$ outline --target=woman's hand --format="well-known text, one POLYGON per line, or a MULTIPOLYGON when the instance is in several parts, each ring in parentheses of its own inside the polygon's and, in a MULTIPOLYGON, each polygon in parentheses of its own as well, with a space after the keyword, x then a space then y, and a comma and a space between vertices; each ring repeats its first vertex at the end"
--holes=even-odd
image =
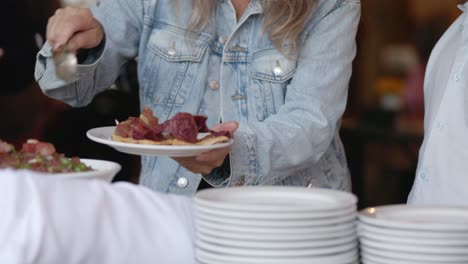
MULTIPOLYGON (((230 146, 225 148, 222 148, 213 150, 203 154, 193 157, 174 157, 173 159, 175 160, 182 166, 194 173, 208 174, 215 168, 220 167, 223 163, 230 150, 230 146)), ((233 121, 232 122, 222 123, 213 127, 212 130, 219 131, 229 131, 232 135, 238 127, 238 123, 233 121)))
POLYGON ((101 25, 93 16, 89 9, 85 8, 67 7, 62 9, 58 9, 53 16, 49 19, 47 27, 46 37, 53 49, 55 49, 66 43, 69 50, 75 52, 79 49, 83 48, 86 49, 94 48, 100 44, 104 36, 104 32, 101 25))

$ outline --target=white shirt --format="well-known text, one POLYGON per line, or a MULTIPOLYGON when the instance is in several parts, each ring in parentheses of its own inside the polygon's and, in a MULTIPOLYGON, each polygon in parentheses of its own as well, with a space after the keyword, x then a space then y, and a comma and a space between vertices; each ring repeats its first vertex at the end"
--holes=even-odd
POLYGON ((144 187, 125 183, 109 184, 98 180, 60 179, 54 176, 39 175, 26 171, 0 170, 0 263, 15 264, 31 263, 38 264, 64 263, 69 264, 129 264, 133 263, 144 264, 148 263, 169 264, 190 264, 195 263, 192 211, 192 200, 186 197, 153 192, 144 187))
POLYGON ((424 86, 425 106, 425 123, 424 127, 425 135, 419 155, 419 160, 414 184, 408 199, 408 203, 414 204, 468 205, 468 62, 468 19, 466 11, 468 4, 459 6, 464 12, 445 33, 434 48, 427 67, 424 86))

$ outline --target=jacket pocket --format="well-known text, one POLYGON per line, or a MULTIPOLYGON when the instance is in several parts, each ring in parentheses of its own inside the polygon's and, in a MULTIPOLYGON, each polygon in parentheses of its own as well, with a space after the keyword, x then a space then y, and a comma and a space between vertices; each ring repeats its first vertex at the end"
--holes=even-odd
POLYGON ((210 36, 202 35, 192 34, 183 29, 171 25, 159 23, 153 30, 149 38, 147 46, 147 51, 140 66, 142 67, 140 79, 142 80, 141 86, 142 98, 144 103, 153 105, 156 111, 160 112, 163 111, 165 115, 169 114, 174 105, 180 105, 184 104, 190 93, 193 81, 200 70, 200 65, 204 55, 211 41, 210 36))
POLYGON ((275 49, 269 49, 260 51, 253 54, 250 70, 251 82, 251 89, 253 100, 250 100, 251 106, 255 111, 258 121, 262 121, 271 115, 276 113, 279 107, 284 104, 286 89, 296 70, 296 62, 294 58, 289 58, 284 55, 275 49))

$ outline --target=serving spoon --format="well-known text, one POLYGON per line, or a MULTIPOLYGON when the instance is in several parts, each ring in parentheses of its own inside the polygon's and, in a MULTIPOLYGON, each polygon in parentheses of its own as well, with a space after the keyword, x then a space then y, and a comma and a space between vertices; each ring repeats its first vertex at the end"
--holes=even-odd
POLYGON ((69 49, 65 43, 53 51, 53 58, 55 63, 56 71, 57 76, 61 79, 67 82, 71 82, 77 78, 77 68, 78 60, 76 54, 69 49))

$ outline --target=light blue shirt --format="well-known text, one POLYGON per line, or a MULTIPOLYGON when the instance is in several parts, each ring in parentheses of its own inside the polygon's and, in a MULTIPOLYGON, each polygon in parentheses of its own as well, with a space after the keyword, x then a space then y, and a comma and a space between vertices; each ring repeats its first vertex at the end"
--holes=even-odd
MULTIPOLYGON (((319 0, 314 13, 301 36, 301 49, 297 55, 288 54, 290 45, 284 44, 285 53, 281 53, 262 30, 263 20, 261 1, 253 0, 239 20, 230 1, 220 0, 214 14, 201 34, 187 33, 192 1, 184 0, 175 5, 172 0, 102 0, 98 5, 91 7, 93 14, 104 26, 106 38, 104 51, 79 67, 79 79, 72 83, 65 83, 56 77, 50 47, 47 43, 38 54, 36 78, 45 94, 77 107, 87 105, 95 95, 110 86, 118 76, 119 70, 128 60, 138 57, 138 74, 141 106, 150 106, 161 122, 182 111, 208 116, 208 127, 223 121, 237 120, 240 125, 234 136, 234 142, 230 155, 231 175, 224 175, 214 172, 204 178, 214 186, 255 185, 287 185, 312 186, 345 190, 350 190, 350 179, 342 144, 338 134, 341 118, 346 106, 348 86, 356 50, 355 37, 360 17, 360 0, 319 0)), ((190 172, 168 157, 145 157, 142 161, 141 183, 155 190, 192 195, 196 190, 202 176, 190 172)))
POLYGON ((425 112, 424 123, 424 140, 419 152, 419 157, 417 171, 412 189, 408 199, 409 204, 468 205, 467 179, 468 163, 468 81, 468 3, 459 6, 463 12, 438 41, 431 54, 425 74, 424 89, 425 112))

